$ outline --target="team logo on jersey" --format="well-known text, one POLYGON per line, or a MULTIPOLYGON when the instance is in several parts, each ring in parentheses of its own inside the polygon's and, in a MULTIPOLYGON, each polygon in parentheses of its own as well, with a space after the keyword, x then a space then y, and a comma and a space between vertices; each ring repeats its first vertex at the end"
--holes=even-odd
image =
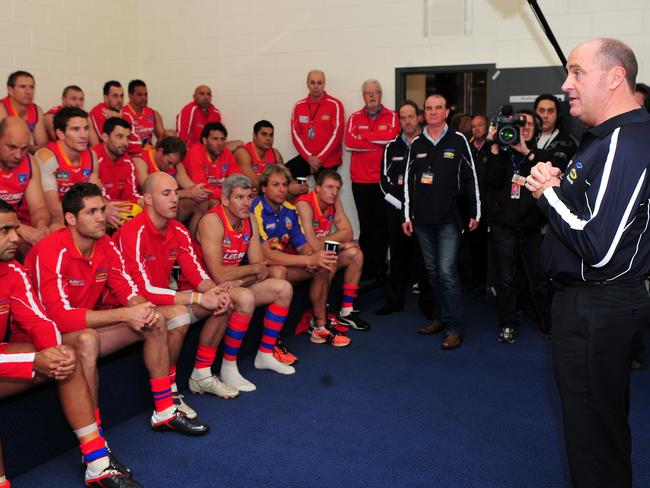
POLYGON ((293 227, 293 223, 289 217, 286 217, 285 220, 285 226, 287 230, 291 230, 293 227))
POLYGON ((96 274, 96 278, 95 282, 98 283, 106 281, 108 277, 108 273, 104 272, 96 274))
POLYGON ((329 114, 325 114, 321 116, 321 120, 330 120, 330 116, 329 114))
POLYGON ((0 315, 3 315, 9 313, 10 307, 8 304, 2 304, 4 305, 0 305, 0 315))
POLYGON ((229 167, 229 164, 227 163, 223 163, 221 167, 222 171, 227 171, 229 167))
POLYGON ((82 176, 85 177, 89 177, 91 172, 92 171, 88 168, 82 170, 82 176))
POLYGON ((18 174, 17 176, 17 180, 22 183, 27 181, 28 177, 28 174, 18 174))
POLYGON ((259 167, 259 165, 255 164, 253 166, 252 164, 252 169, 256 172, 258 171, 259 167))
POLYGON ((385 125, 379 125, 378 128, 378 130, 386 130, 387 128, 387 126, 385 125))
POLYGON ((70 177, 70 172, 68 171, 57 171, 55 175, 56 179, 65 180, 69 179, 70 177))
POLYGON ((333 221, 334 217, 334 215, 333 214, 329 214, 328 216, 327 214, 327 220, 332 221, 333 221))
POLYGON ((250 240, 250 235, 247 233, 243 233, 242 238, 244 242, 249 242, 250 240))
POLYGON ((443 156, 444 158, 453 159, 455 155, 455 150, 451 149, 447 149, 443 152, 443 156))
POLYGON ((320 226, 320 225, 319 221, 315 220, 312 222, 312 226, 315 228, 319 228, 320 226))
POLYGON ((276 228, 276 224, 273 222, 266 224, 265 227, 266 230, 274 230, 276 228))
POLYGON ((69 278, 67 282, 69 286, 78 286, 80 287, 85 286, 85 280, 81 279, 69 278))
POLYGON ((569 172, 569 179, 574 180, 577 178, 577 172, 576 168, 572 168, 569 172))
POLYGON ((583 165, 579 161, 575 163, 575 168, 580 169, 582 169, 583 165))
POLYGON ((227 235, 223 240, 223 246, 229 247, 230 245, 231 247, 231 241, 229 237, 227 235))
POLYGON ((299 122, 302 123, 308 123, 309 121, 309 117, 305 115, 301 115, 300 117, 299 115, 299 122))
POLYGON ((147 115, 146 118, 149 122, 153 122, 153 116, 149 115, 147 115))

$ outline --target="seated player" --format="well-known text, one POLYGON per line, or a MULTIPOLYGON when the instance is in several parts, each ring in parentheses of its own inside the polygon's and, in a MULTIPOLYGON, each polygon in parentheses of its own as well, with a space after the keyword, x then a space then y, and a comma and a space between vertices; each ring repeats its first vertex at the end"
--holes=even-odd
POLYGON ((99 141, 103 132, 103 125, 107 118, 114 117, 121 117, 121 111, 123 107, 124 93, 123 89, 119 81, 112 80, 105 83, 103 87, 103 101, 92 108, 89 114, 91 125, 92 139, 99 141))
MULTIPOLYGON (((136 488, 141 486, 130 477, 129 471, 113 458, 95 420, 93 404, 84 375, 74 348, 61 344, 61 335, 54 322, 47 318, 42 306, 34 292, 26 270, 14 259, 20 240, 17 231, 20 224, 13 208, 4 201, 0 202, 0 301, 3 305, 0 311, 0 336, 5 338, 9 324, 18 332, 10 337, 9 342, 0 342, 0 398, 8 397, 50 379, 57 381, 61 404, 65 417, 78 438, 86 467, 85 480, 87 486, 136 488)), ((0 456, 0 487, 8 487, 10 483, 6 480, 3 461, 0 456)))
POLYGON ((172 136, 165 138, 157 144, 156 148, 145 148, 134 160, 139 185, 143 184, 147 176, 157 171, 165 172, 175 177, 181 188, 178 193, 179 199, 177 220, 186 223, 193 236, 199 219, 209 208, 209 199, 213 192, 208 189, 205 183, 194 183, 184 171, 177 171, 181 161, 185 158, 187 152, 185 144, 177 137, 172 136))
POLYGON ((61 198, 75 182, 84 182, 99 183, 95 152, 88 148, 89 136, 89 127, 86 112, 78 108, 68 107, 59 111, 54 118, 54 126, 58 141, 49 143, 43 148, 36 152, 35 157, 40 166, 42 187, 50 216, 52 229, 61 228, 64 224, 61 207, 61 198))
MULTIPOLYGON (((216 286, 199 262, 193 248, 191 238, 186 228, 175 219, 178 204, 177 183, 173 177, 162 172, 156 172, 149 176, 142 187, 144 204, 144 211, 128 222, 113 236, 125 259, 127 271, 133 277, 143 296, 158 307, 157 311, 165 318, 167 324, 172 383, 172 388, 178 408, 192 418, 197 414, 182 401, 175 384, 176 363, 180 354, 183 341, 191 322, 208 318, 203 326, 223 335, 227 322, 214 314, 223 314, 230 306, 229 285, 216 286), (191 290, 186 292, 177 292, 169 288, 170 275, 175 262, 179 265, 184 277, 190 282, 191 290)), ((239 391, 213 378, 206 385, 206 390, 224 398, 235 398, 239 391)))
POLYGON ((339 195, 342 184, 342 177, 335 170, 326 170, 316 175, 316 186, 311 192, 298 198, 296 202, 296 209, 301 220, 304 233, 313 249, 323 249, 327 240, 339 242, 337 269, 344 269, 343 299, 341 308, 337 318, 339 323, 356 330, 368 330, 370 326, 360 316, 359 312, 354 310, 354 302, 356 298, 363 267, 363 254, 358 244, 353 242, 353 229, 344 209, 339 195))
POLYGON ((210 207, 220 203, 221 188, 226 177, 232 174, 241 173, 233 154, 226 146, 227 130, 222 123, 209 123, 205 126, 201 136, 201 143, 193 145, 189 150, 184 160, 178 167, 178 177, 180 186, 184 189, 189 183, 185 180, 185 176, 189 177, 192 186, 198 184, 203 184, 204 188, 212 192, 210 196, 210 207))
MULTIPOLYGON (((76 85, 69 85, 64 88, 61 99, 61 104, 51 108, 45 113, 44 118, 45 126, 48 136, 50 142, 57 140, 53 124, 54 117, 63 107, 74 107, 84 109, 84 105, 85 95, 82 89, 76 85)), ((98 140, 92 129, 89 136, 90 144, 93 145, 98 144, 98 140)), ((89 116, 89 125, 91 125, 89 116)))
POLYGON ((7 97, 0 99, 0 121, 8 116, 16 116, 25 121, 31 133, 32 139, 29 152, 33 153, 48 142, 47 132, 45 128, 43 111, 40 106, 36 105, 33 101, 35 92, 35 81, 33 76, 29 73, 25 71, 17 71, 10 74, 7 81, 7 89, 8 93, 7 97))
POLYGON ((76 183, 63 197, 62 204, 66 227, 51 233, 29 252, 26 264, 48 315, 60 326, 65 343, 73 344, 79 352, 83 371, 89 386, 94 405, 98 406, 98 381, 96 359, 110 354, 140 340, 144 341, 143 353, 145 364, 149 373, 155 409, 151 418, 151 427, 158 432, 175 431, 185 435, 203 435, 210 429, 206 424, 189 418, 175 408, 171 390, 168 337, 164 321, 156 312, 155 306, 143 297, 125 268, 123 258, 113 242, 106 234, 105 204, 99 187, 89 183, 76 183), (114 308, 106 304, 104 298, 111 294, 121 305, 114 308))
POLYGON ((0 199, 8 203, 17 214, 20 222, 17 232, 21 240, 18 255, 23 258, 31 246, 35 244, 48 233, 50 218, 41 184, 40 170, 39 165, 33 162, 31 156, 27 153, 30 139, 29 129, 24 121, 17 117, 11 115, 0 122, 0 199))
POLYGON ((336 252, 315 249, 310 245, 304 235, 295 207, 286 201, 289 182, 291 177, 289 172, 283 165, 269 165, 260 176, 261 194, 253 201, 253 213, 256 218, 262 243, 263 256, 269 265, 273 266, 273 276, 285 279, 294 284, 311 279, 309 295, 313 311, 312 327, 310 329, 310 340, 314 343, 327 343, 337 347, 349 346, 351 340, 336 329, 327 319, 326 310, 330 279, 330 273, 336 272, 337 258, 336 252))
POLYGON ((122 108, 121 116, 131 124, 132 129, 128 154, 136 155, 140 153, 142 149, 148 146, 153 146, 153 140, 154 134, 158 141, 162 140, 165 130, 162 118, 159 113, 148 106, 148 93, 146 84, 141 80, 136 79, 130 81, 128 85, 128 93, 129 103, 122 108))
POLYGON ((142 197, 139 192, 134 163, 132 159, 127 153, 130 125, 123 119, 116 117, 111 117, 103 124, 102 143, 95 145, 92 149, 97 156, 98 174, 102 189, 106 200, 117 207, 122 215, 133 215, 142 211, 141 201, 142 197))
MULTIPOLYGON (((249 142, 237 149, 234 153, 237 162, 243 174, 249 178, 252 184, 254 195, 259 187, 259 176, 266 167, 270 164, 278 164, 285 165, 282 156, 278 150, 273 147, 274 139, 274 127, 268 120, 262 120, 255 123, 253 130, 253 139, 249 142)), ((296 196, 308 192, 308 187, 306 183, 300 183, 292 179, 289 188, 289 194, 296 196)))
POLYGON ((206 85, 201 85, 195 88, 193 95, 193 100, 181 109, 176 118, 176 130, 178 135, 188 147, 200 142, 202 132, 205 125, 212 122, 221 122, 222 119, 220 110, 212 104, 212 92, 210 87, 206 85))
POLYGON ((250 216, 252 188, 249 179, 243 175, 230 175, 223 183, 222 204, 215 206, 200 219, 196 237, 199 251, 212 278, 219 282, 235 281, 239 286, 232 291, 233 311, 229 315, 220 317, 222 324, 205 325, 200 336, 195 365, 190 381, 191 391, 203 391, 203 384, 212 378, 211 367, 223 334, 221 325, 228 323, 220 375, 222 381, 242 391, 254 391, 256 386, 241 376, 237 366, 237 357, 240 346, 256 307, 269 305, 265 311, 263 336, 253 365, 258 369, 268 369, 283 374, 294 374, 295 368, 280 361, 273 354, 277 339, 287 318, 293 293, 290 283, 282 279, 268 278, 268 271, 262 255, 257 224, 250 216), (240 264, 245 256, 249 259, 247 264, 240 264))

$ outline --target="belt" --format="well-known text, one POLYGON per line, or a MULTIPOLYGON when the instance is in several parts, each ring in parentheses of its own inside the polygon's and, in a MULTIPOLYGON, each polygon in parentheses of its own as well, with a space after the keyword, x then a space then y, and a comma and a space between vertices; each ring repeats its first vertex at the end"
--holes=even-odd
POLYGON ((630 278, 623 280, 611 280, 591 281, 575 280, 560 278, 551 278, 550 281, 552 285, 557 289, 563 289, 573 287, 585 287, 608 286, 621 285, 623 286, 635 283, 642 283, 644 278, 642 277, 636 277, 634 278, 630 278))

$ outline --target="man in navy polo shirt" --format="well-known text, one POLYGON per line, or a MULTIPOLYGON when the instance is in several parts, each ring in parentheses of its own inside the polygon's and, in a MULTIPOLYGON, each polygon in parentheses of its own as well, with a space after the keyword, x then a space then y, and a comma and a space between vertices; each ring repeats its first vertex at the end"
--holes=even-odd
POLYGON ((542 247, 542 265, 556 284, 552 310, 554 367, 563 411, 565 438, 572 480, 575 487, 632 487, 631 438, 628 420, 631 355, 635 336, 642 333, 650 320, 650 301, 642 277, 650 267, 650 182, 650 116, 633 97, 638 66, 634 53, 627 45, 615 39, 596 39, 581 44, 572 51, 567 64, 568 76, 561 89, 568 93, 571 114, 590 128, 584 132, 578 150, 563 175, 548 163, 540 162, 532 169, 526 185, 537 199, 539 207, 548 218, 550 226, 542 247))

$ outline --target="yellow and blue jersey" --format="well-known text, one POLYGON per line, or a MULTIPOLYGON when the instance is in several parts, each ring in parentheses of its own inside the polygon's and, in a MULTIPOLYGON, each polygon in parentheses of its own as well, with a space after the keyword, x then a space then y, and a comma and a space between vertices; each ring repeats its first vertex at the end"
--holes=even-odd
POLYGON ((259 229, 261 242, 270 241, 273 249, 285 252, 292 252, 293 250, 301 247, 307 243, 298 214, 292 204, 285 202, 281 205, 277 213, 263 195, 259 195, 254 201, 252 211, 257 221, 259 229))

